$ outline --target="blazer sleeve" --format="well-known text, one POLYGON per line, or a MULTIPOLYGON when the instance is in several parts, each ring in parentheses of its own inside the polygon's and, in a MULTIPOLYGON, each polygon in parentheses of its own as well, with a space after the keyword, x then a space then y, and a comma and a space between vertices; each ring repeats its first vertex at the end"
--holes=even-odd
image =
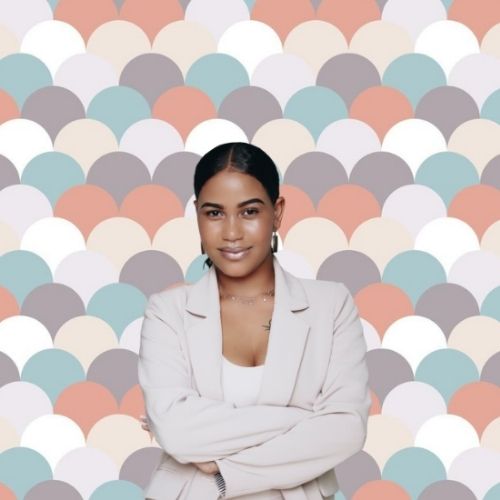
POLYGON ((236 407, 233 403, 203 397, 191 387, 188 365, 179 341, 178 334, 165 317, 165 308, 158 292, 149 296, 141 329, 141 337, 138 364, 138 377, 145 401, 145 407, 150 428, 159 446, 180 463, 205 462, 230 455, 245 448, 260 444, 292 428, 297 422, 312 415, 312 411, 297 407, 287 407, 267 405, 236 407))
POLYGON ((334 325, 332 349, 326 377, 320 394, 315 402, 313 414, 286 431, 262 444, 244 450, 216 461, 226 485, 226 499, 271 489, 286 489, 298 486, 318 477, 363 448, 365 440, 368 415, 371 402, 368 385, 368 371, 366 361, 366 346, 362 326, 353 298, 345 285, 339 282, 340 290, 338 295, 341 305, 336 315, 334 325))

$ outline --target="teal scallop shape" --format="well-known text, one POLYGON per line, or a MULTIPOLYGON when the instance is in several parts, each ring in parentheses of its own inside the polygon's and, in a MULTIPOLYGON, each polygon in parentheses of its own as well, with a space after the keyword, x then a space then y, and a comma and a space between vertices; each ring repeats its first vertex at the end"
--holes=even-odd
POLYGON ((418 169, 415 176, 415 183, 421 184, 429 187, 439 194, 447 206, 460 191, 470 186, 480 183, 480 179, 477 171, 472 162, 464 156, 458 153, 446 151, 444 152, 439 152, 428 157, 421 165, 418 169))
POLYGON ((57 348, 41 350, 29 358, 23 368, 20 380, 32 383, 44 390, 51 400, 52 404, 54 405, 62 391, 71 385, 86 380, 86 374, 80 362, 75 356, 68 352, 57 348))
POLYGON ((23 447, 13 447, 4 451, 0 455, 0 482, 6 485, 13 490, 18 499, 22 499, 29 490, 35 485, 41 482, 53 479, 52 475, 52 471, 48 462, 41 454, 31 448, 23 447))
POLYGON ((490 291, 484 299, 481 305, 480 313, 485 316, 489 316, 496 319, 500 321, 500 286, 490 291))
POLYGON ((284 110, 284 117, 299 122, 307 128, 316 141, 326 126, 335 121, 348 117, 348 110, 342 98, 334 90, 321 86, 311 86, 298 90, 288 101, 284 110))
POLYGON ((77 185, 85 184, 86 181, 84 172, 76 160, 64 153, 55 151, 49 151, 36 156, 28 163, 22 173, 21 183, 32 186, 44 193, 54 207, 58 199, 64 192, 77 185))
POLYGON ((186 75, 185 84, 199 89, 209 96, 216 107, 218 108, 227 95, 239 88, 249 85, 249 78, 245 67, 235 58, 227 54, 219 53, 208 54, 196 60, 189 69, 186 75))
POLYGON ((96 94, 88 106, 86 117, 97 120, 105 124, 112 130, 119 141, 126 129, 138 121, 151 118, 151 111, 148 102, 145 97, 136 90, 130 87, 124 86, 116 86, 107 88, 96 94))
POLYGON ((114 480, 101 484, 91 495, 89 500, 144 500, 144 492, 140 487, 130 481, 122 480, 114 480))
POLYGON ((15 53, 0 59, 0 87, 14 98, 19 108, 23 106, 25 101, 32 93, 41 88, 53 85, 52 77, 48 68, 41 60, 29 54, 21 53, 15 53))
POLYGON ((441 1, 446 9, 447 11, 451 5, 452 4, 454 0, 441 0, 441 1))
POLYGON ((205 259, 209 256, 206 254, 199 254, 191 263, 188 267, 185 274, 185 282, 191 284, 197 282, 210 268, 206 265, 204 266, 205 259))
POLYGON ((382 276, 382 282, 392 284, 402 289, 411 299, 414 307, 422 294, 429 288, 437 284, 446 283, 446 274, 445 270, 439 261, 433 256, 424 251, 416 250, 410 250, 401 253, 395 256, 387 263, 382 276))
POLYGON ((443 348, 432 352, 423 358, 416 369, 415 376, 415 380, 429 384, 438 390, 445 400, 447 404, 454 393, 464 385, 476 381, 480 380, 480 375, 476 365, 465 353, 451 348, 443 348))
POLYGON ((416 499, 425 488, 434 482, 446 479, 446 470, 443 464, 437 456, 429 450, 418 447, 409 447, 398 451, 390 457, 383 468, 382 479, 393 481, 401 486, 410 494, 412 498, 416 499))
POLYGON ((15 250, 0 256, 0 285, 9 290, 16 298, 18 304, 22 304, 26 296, 34 289, 41 285, 48 283, 52 283, 53 279, 51 271, 48 265, 42 258, 33 252, 22 250, 15 250))
POLYGON ((382 79, 383 85, 393 87, 401 91, 410 101, 415 109, 422 96, 437 87, 446 85, 446 76, 444 71, 441 67, 435 60, 428 56, 423 54, 411 53, 413 54, 405 54, 397 58, 389 64, 385 71, 382 79))
POLYGON ((500 124, 500 89, 498 89, 491 94, 490 94, 483 104, 480 115, 481 118, 488 119, 500 124))
POLYGON ((488 490, 486 494, 483 498, 483 500, 499 500, 500 498, 500 483, 498 483, 492 487, 488 490))
POLYGON ((88 304, 87 310, 87 314, 95 316, 100 318, 107 322, 114 330, 119 340, 125 328, 133 321, 143 316, 147 300, 143 293, 135 287, 126 283, 112 283, 100 289, 93 295, 88 304))

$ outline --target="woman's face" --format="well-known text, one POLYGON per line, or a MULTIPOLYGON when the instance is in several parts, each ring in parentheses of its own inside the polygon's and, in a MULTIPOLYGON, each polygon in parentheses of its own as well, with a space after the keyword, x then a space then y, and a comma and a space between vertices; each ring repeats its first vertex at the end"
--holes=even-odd
POLYGON ((229 276, 240 277, 248 274, 261 265, 271 252, 271 241, 273 230, 279 229, 284 206, 284 197, 279 197, 273 205, 263 185, 251 175, 233 171, 224 170, 211 177, 203 186, 195 203, 201 242, 205 252, 219 270, 229 276))

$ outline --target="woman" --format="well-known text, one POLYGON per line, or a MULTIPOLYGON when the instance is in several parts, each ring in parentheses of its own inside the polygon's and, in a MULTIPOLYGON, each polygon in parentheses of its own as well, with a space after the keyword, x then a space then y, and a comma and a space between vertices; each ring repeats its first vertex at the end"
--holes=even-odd
POLYGON ((202 248, 209 269, 196 284, 185 284, 150 295, 142 328, 138 371, 149 419, 143 418, 143 428, 152 432, 165 453, 148 486, 146 497, 154 499, 214 500, 218 498, 309 500, 329 498, 338 488, 333 467, 363 448, 370 403, 365 343, 361 324, 353 298, 342 282, 299 278, 285 270, 276 259, 278 230, 284 213, 285 199, 279 195, 279 175, 273 160, 260 148, 247 143, 227 143, 215 147, 200 159, 194 174, 195 204, 202 248))

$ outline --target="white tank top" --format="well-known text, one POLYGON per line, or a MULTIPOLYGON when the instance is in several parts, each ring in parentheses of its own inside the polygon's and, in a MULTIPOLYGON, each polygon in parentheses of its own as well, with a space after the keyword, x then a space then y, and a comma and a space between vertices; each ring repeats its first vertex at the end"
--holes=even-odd
POLYGON ((263 372, 264 364, 256 366, 242 366, 233 363, 223 356, 222 376, 224 399, 232 402, 238 407, 256 404, 257 399, 260 389, 262 376, 263 372))

